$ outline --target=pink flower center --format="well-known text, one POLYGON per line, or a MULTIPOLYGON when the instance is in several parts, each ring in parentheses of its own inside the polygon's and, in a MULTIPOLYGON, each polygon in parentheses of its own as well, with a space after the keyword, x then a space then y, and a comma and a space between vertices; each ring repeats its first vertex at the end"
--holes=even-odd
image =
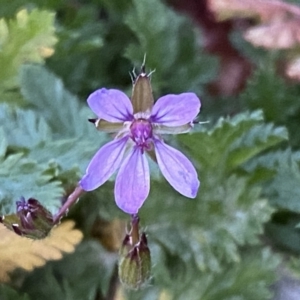
POLYGON ((131 135, 131 139, 135 142, 137 146, 141 148, 142 151, 146 150, 150 150, 151 146, 152 136, 152 126, 150 122, 148 120, 144 119, 136 119, 131 125, 130 129, 131 135))

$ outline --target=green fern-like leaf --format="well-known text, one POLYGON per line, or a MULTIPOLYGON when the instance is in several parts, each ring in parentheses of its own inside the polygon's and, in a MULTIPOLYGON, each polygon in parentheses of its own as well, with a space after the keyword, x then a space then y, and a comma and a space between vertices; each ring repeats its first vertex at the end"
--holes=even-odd
POLYGON ((42 66, 26 65, 21 69, 21 89, 22 93, 26 99, 46 120, 52 129, 56 136, 65 137, 76 137, 86 135, 94 129, 87 121, 88 117, 93 115, 90 111, 89 115, 85 109, 80 105, 79 100, 65 89, 62 81, 49 71, 42 66))
POLYGON ((72 170, 73 174, 72 178, 68 179, 78 180, 80 175, 82 175, 89 162, 93 156, 100 147, 102 139, 100 134, 99 142, 96 143, 90 139, 77 138, 69 139, 65 139, 56 141, 46 142, 41 143, 36 147, 29 152, 28 157, 35 160, 39 163, 48 163, 53 167, 57 168, 57 171, 60 173, 66 172, 72 170))
POLYGON ((187 299, 208 300, 269 300, 273 296, 269 286, 276 278, 276 274, 275 270, 280 261, 279 257, 274 255, 269 249, 262 249, 254 248, 243 253, 242 260, 238 263, 229 264, 223 263, 224 268, 221 272, 217 273, 198 272, 192 268, 186 270, 190 275, 190 281, 184 282, 173 279, 180 277, 180 273, 185 271, 174 258, 170 261, 170 265, 177 266, 173 269, 173 273, 166 273, 162 271, 162 264, 171 259, 171 255, 164 255, 162 251, 155 253, 159 262, 154 268, 154 272, 158 275, 162 275, 155 281, 153 286, 150 286, 139 292, 128 292, 126 299, 134 300, 143 299, 166 299, 183 300, 187 299), (166 281, 167 277, 169 281, 167 285, 166 281))
POLYGON ((21 9, 14 20, 7 21, 3 19, 0 20, 0 43, 1 47, 0 58, 0 63, 1 67, 0 72, 0 91, 2 93, 0 100, 2 102, 4 101, 12 103, 16 103, 16 101, 21 101, 21 97, 15 97, 16 93, 10 96, 11 92, 8 91, 17 87, 17 77, 20 66, 24 63, 32 62, 39 63, 43 62, 44 58, 52 54, 53 50, 52 47, 56 41, 54 33, 54 14, 46 11, 38 10, 33 10, 30 12, 21 9))
POLYGON ((34 111, 28 110, 24 110, 13 108, 3 103, 0 107, 0 125, 5 133, 6 140, 9 146, 24 148, 33 148, 38 144, 43 141, 51 141, 52 137, 52 133, 48 125, 43 118, 37 116, 34 111))
POLYGON ((262 234, 264 225, 270 218, 273 211, 268 202, 262 195, 262 190, 261 186, 254 185, 252 175, 243 171, 243 166, 251 159, 255 157, 264 150, 268 149, 286 139, 286 129, 263 123, 261 112, 241 114, 231 119, 221 119, 213 128, 208 130, 204 128, 189 135, 178 136, 176 147, 180 147, 194 162, 198 168, 201 185, 196 199, 188 200, 175 192, 165 183, 153 182, 150 196, 140 213, 142 219, 148 226, 149 233, 152 239, 166 251, 175 257, 180 257, 189 267, 196 266, 201 272, 222 272, 224 261, 231 263, 239 263, 242 259, 240 247, 259 244, 258 235, 262 234))
POLYGON ((287 150, 268 153, 250 161, 245 167, 248 173, 259 182, 264 182, 265 184, 263 192, 265 196, 269 198, 271 203, 278 208, 295 212, 300 213, 300 204, 299 200, 300 190, 300 170, 299 166, 300 160, 300 152, 296 152, 292 153, 290 149, 287 150), (272 176, 268 176, 262 177, 261 174, 272 174, 272 176))
POLYGON ((152 239, 176 256, 185 257, 185 262, 196 266, 202 271, 219 272, 222 268, 222 261, 239 262, 241 258, 239 250, 240 245, 258 244, 257 236, 263 232, 263 226, 270 218, 273 211, 266 200, 260 198, 260 189, 251 186, 246 179, 233 176, 221 181, 211 179, 213 174, 209 174, 200 176, 202 185, 196 200, 188 200, 165 188, 163 184, 153 183, 150 196, 140 213, 141 218, 147 225, 147 229, 152 239))
POLYGON ((60 198, 64 194, 59 182, 56 181, 52 181, 52 176, 44 174, 48 167, 47 165, 40 165, 33 161, 23 157, 22 153, 17 154, 14 154, 0 160, 0 169, 1 189, 0 200, 1 214, 9 214, 15 212, 15 202, 22 196, 26 198, 33 197, 37 199, 53 213, 56 212, 61 203, 60 198))
POLYGON ((144 54, 146 54, 146 62, 148 67, 156 70, 155 77, 153 81, 154 90, 165 93, 172 91, 172 93, 178 93, 190 90, 200 93, 203 91, 203 85, 214 78, 216 71, 216 61, 206 54, 202 53, 199 55, 199 46, 197 41, 199 38, 199 33, 194 31, 190 22, 186 19, 173 11, 158 0, 143 1, 134 0, 132 9, 126 15, 125 22, 135 34, 138 40, 138 44, 130 44, 126 50, 126 57, 133 61, 136 66, 140 65, 144 54))
POLYGON ((297 111, 300 107, 298 96, 299 93, 296 86, 290 86, 277 74, 274 61, 262 65, 257 69, 249 80, 247 86, 241 95, 241 100, 248 109, 262 109, 265 117, 267 121, 282 124, 297 111))
POLYGON ((199 164, 201 170, 217 171, 218 174, 229 172, 241 165, 260 152, 273 146, 287 139, 287 132, 285 128, 279 127, 275 128, 271 125, 262 124, 262 114, 260 110, 252 113, 246 113, 238 115, 231 119, 220 119, 215 126, 215 127, 207 132, 205 129, 192 135, 183 135, 178 138, 187 150, 188 149, 194 158, 199 164))

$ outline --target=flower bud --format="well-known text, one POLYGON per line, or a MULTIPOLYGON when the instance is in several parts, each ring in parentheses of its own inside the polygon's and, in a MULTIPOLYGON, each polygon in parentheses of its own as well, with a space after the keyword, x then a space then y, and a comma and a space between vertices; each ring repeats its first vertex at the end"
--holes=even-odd
POLYGON ((132 289, 138 289, 148 282, 150 278, 151 272, 151 258, 150 251, 147 244, 147 239, 145 233, 143 233, 139 236, 137 242, 135 239, 137 238, 136 234, 138 234, 138 219, 136 215, 132 221, 132 227, 129 233, 124 238, 122 246, 120 250, 119 267, 119 276, 120 280, 127 288, 132 289))
POLYGON ((35 239, 41 239, 47 236, 53 226, 53 218, 51 213, 47 209, 42 206, 38 200, 31 198, 26 201, 23 197, 18 201, 16 203, 17 209, 17 213, 10 215, 1 217, 0 222, 4 224, 8 229, 13 230, 16 234, 30 238, 35 239))
POLYGON ((154 100, 152 90, 150 78, 151 73, 147 74, 145 71, 145 62, 143 62, 143 63, 140 74, 134 79, 133 86, 132 95, 131 100, 133 105, 134 111, 135 112, 133 113, 144 112, 150 111, 154 103, 154 100))
POLYGON ((119 255, 120 257, 124 257, 129 253, 132 248, 131 238, 129 234, 126 234, 126 235, 123 241, 119 251, 119 255))

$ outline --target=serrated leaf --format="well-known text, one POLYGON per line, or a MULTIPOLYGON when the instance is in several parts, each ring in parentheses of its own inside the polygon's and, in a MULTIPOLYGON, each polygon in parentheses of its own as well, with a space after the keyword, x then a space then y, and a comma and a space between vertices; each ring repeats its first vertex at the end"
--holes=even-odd
POLYGON ((240 178, 236 176, 231 176, 227 179, 215 177, 210 173, 204 173, 201 178, 202 185, 197 198, 193 200, 188 200, 173 193, 162 184, 152 182, 152 191, 143 208, 139 214, 141 218, 147 225, 147 230, 151 236, 150 240, 154 241, 161 245, 173 255, 181 258, 188 264, 195 264, 201 271, 218 272, 222 269, 222 261, 236 262, 240 261, 240 255, 239 246, 258 243, 258 235, 262 234, 264 223, 268 221, 273 211, 266 200, 260 198, 260 189, 252 186, 246 178, 240 178))
POLYGON ((273 61, 269 62, 267 61, 264 65, 260 66, 249 79, 246 87, 241 95, 241 99, 247 108, 252 109, 262 109, 265 117, 267 121, 281 123, 285 122, 287 118, 293 115, 300 105, 298 99, 298 92, 295 86, 289 86, 277 73, 275 64, 273 61))
POLYGON ((292 212, 300 213, 300 203, 299 199, 300 191, 300 171, 299 164, 300 160, 298 152, 293 153, 288 149, 284 151, 278 151, 274 153, 269 153, 261 156, 249 162, 244 168, 255 177, 257 172, 262 172, 265 170, 271 171, 274 175, 270 178, 265 178, 267 181, 264 190, 264 194, 269 198, 271 203, 278 208, 288 210, 292 212))
POLYGON ((21 92, 29 103, 34 106, 39 113, 41 113, 47 121, 56 135, 62 137, 75 137, 82 136, 88 133, 93 129, 87 121, 88 116, 83 116, 83 112, 81 112, 81 106, 78 99, 66 90, 61 80, 42 66, 24 65, 21 71, 21 92))
POLYGON ((51 141, 52 137, 51 131, 49 127, 43 118, 37 116, 34 111, 28 110, 23 110, 16 108, 12 108, 5 104, 0 104, 0 125, 3 129, 7 143, 11 146, 23 148, 33 148, 38 144, 43 141, 51 141))
MULTIPOLYGON (((0 63, 1 67, 0 72, 0 91, 5 91, 17 87, 17 77, 20 66, 25 62, 34 62, 38 63, 43 62, 44 58, 52 54, 53 50, 52 48, 56 41, 54 34, 54 14, 49 12, 35 9, 30 12, 23 10, 19 11, 16 16, 16 19, 8 22, 2 19, 0 25, 0 43, 1 47, 0 58, 0 63)), ((5 101, 6 97, 2 97, 0 101, 5 101)))
MULTIPOLYGON (((269 249, 263 249, 262 251, 258 249, 249 253, 245 253, 240 263, 230 266, 221 273, 214 276, 209 276, 208 280, 204 286, 196 288, 201 294, 201 300, 210 300, 221 299, 226 300, 237 299, 242 300, 263 299, 268 300, 272 295, 269 289, 269 285, 276 277, 274 271, 280 262, 279 257, 274 256, 269 249)), ((184 294, 183 294, 176 299, 184 299, 184 294)))
MULTIPOLYGON (((27 157, 35 161, 40 164, 47 165, 51 169, 56 169, 59 173, 69 171, 77 167, 77 172, 74 172, 74 176, 69 180, 78 180, 80 174, 77 174, 80 169, 81 175, 92 157, 107 138, 107 136, 98 132, 93 125, 85 120, 90 112, 88 108, 83 108, 79 113, 79 119, 86 123, 87 134, 70 139, 64 139, 54 140, 54 135, 51 129, 46 122, 43 117, 38 116, 34 111, 29 110, 14 109, 3 103, 0 107, 0 129, 0 138, 2 134, 0 149, 0 156, 5 154, 7 146, 13 147, 14 151, 19 150, 25 152, 27 157), (98 144, 94 141, 93 134, 96 139, 98 136, 98 144)), ((58 175, 57 172, 52 175, 58 175)))
POLYGON ((179 141, 182 142, 185 147, 190 150, 192 155, 201 163, 202 168, 224 168, 226 163, 224 159, 226 157, 229 147, 246 132, 251 128, 262 121, 262 113, 258 111, 255 112, 250 114, 251 113, 240 114, 231 119, 220 118, 214 128, 207 132, 204 128, 201 132, 193 133, 193 135, 183 135, 178 137, 179 141))
POLYGON ((138 40, 139 44, 130 44, 125 52, 126 57, 130 59, 137 66, 141 65, 144 53, 146 56, 146 64, 149 68, 157 70, 153 85, 155 91, 166 92, 171 90, 174 93, 184 92, 188 90, 192 90, 197 93, 203 92, 203 85, 214 78, 216 74, 216 60, 204 53, 199 54, 199 44, 197 40, 200 38, 199 32, 194 31, 192 25, 186 18, 174 12, 160 1, 156 0, 144 1, 134 0, 132 9, 129 10, 125 18, 125 22, 135 34, 138 40), (168 77, 168 81, 164 80, 168 77))
POLYGON ((48 237, 42 240, 37 240, 33 241, 24 237, 21 237, 8 230, 4 225, 0 224, 0 258, 1 264, 0 279, 3 283, 9 280, 9 273, 17 268, 21 268, 30 271, 37 267, 44 265, 49 260, 56 260, 61 259, 63 255, 62 252, 66 252, 69 253, 74 251, 75 247, 81 240, 83 236, 79 230, 73 228, 75 223, 71 221, 66 221, 53 229, 48 237))
MULTIPOLYGON (((190 299, 213 300, 254 300, 258 299, 263 300, 270 300, 273 294, 269 287, 275 280, 277 276, 275 271, 280 262, 279 257, 275 255, 268 249, 263 249, 255 248, 243 253, 243 258, 239 263, 223 264, 224 268, 221 272, 217 273, 196 272, 192 269, 188 270, 190 274, 190 281, 184 283, 173 280, 171 284, 166 283, 165 277, 161 277, 151 286, 141 291, 137 291, 125 293, 125 299, 135 300, 144 299, 167 299, 181 300, 190 299)), ((156 265, 154 268, 155 271, 161 269, 161 265, 156 265)), ((171 275, 175 276, 182 270, 178 269, 171 275)), ((165 257, 160 257, 160 264, 164 262, 165 257)))
POLYGON ((258 235, 263 233, 263 225, 269 220, 273 210, 269 205, 267 200, 261 197, 262 191, 261 187, 253 185, 251 174, 240 173, 240 169, 248 161, 263 151, 277 144, 287 137, 285 128, 277 128, 270 124, 263 124, 261 112, 240 114, 230 119, 221 119, 211 130, 202 130, 191 134, 178 136, 179 146, 183 145, 183 152, 187 152, 198 168, 201 185, 196 200, 188 200, 180 196, 162 183, 153 182, 150 195, 140 212, 141 219, 148 223, 150 233, 173 255, 187 259, 189 264, 194 263, 201 270, 209 270, 209 272, 220 272, 223 261, 232 262, 237 262, 241 259, 239 247, 245 245, 258 243, 258 235), (186 248, 183 254, 179 249, 186 248), (180 220, 178 228, 174 225, 180 220), (166 213, 157 214, 157 211, 166 213))
POLYGON ((61 203, 60 199, 64 192, 59 181, 52 181, 52 176, 45 174, 48 166, 36 163, 35 161, 24 158, 22 153, 10 155, 5 159, 0 160, 0 178, 1 182, 0 195, 0 206, 2 214, 9 214, 15 212, 15 202, 22 196, 26 198, 33 197, 39 199, 39 201, 53 213, 56 212, 61 203))
POLYGON ((290 160, 296 161, 298 164, 300 161, 300 151, 296 151, 294 152, 289 148, 285 149, 287 150, 279 150, 263 154, 249 161, 244 167, 248 172, 253 172, 257 168, 260 166, 264 168, 272 170, 276 170, 276 168, 280 160, 287 162, 290 160))
POLYGON ((285 127, 276 127, 272 124, 263 124, 261 125, 257 125, 252 128, 233 143, 229 150, 230 152, 228 156, 228 167, 231 168, 237 167, 264 150, 273 146, 283 141, 288 139, 288 133, 285 127))
POLYGON ((196 132, 191 135, 182 135, 177 138, 190 152, 194 157, 202 170, 209 169, 217 169, 220 176, 224 172, 229 172, 238 166, 241 165, 260 152, 273 146, 288 138, 286 129, 280 127, 276 128, 272 125, 262 124, 262 115, 260 111, 250 113, 243 113, 238 115, 231 119, 220 119, 214 127, 207 132, 204 128, 201 132, 196 132))
MULTIPOLYGON (((59 172, 64 172, 69 171, 73 169, 74 174, 72 175, 78 180, 78 176, 83 174, 89 162, 93 156, 100 147, 102 138, 100 136, 98 144, 91 139, 76 138, 70 139, 66 139, 48 142, 41 143, 36 147, 30 151, 27 158, 34 159, 39 163, 49 163, 49 166, 57 167, 59 172), (75 171, 73 168, 77 169, 77 172, 74 172, 75 171), (79 170, 80 174, 76 174, 79 170)), ((95 131, 95 135, 99 134, 95 131)))

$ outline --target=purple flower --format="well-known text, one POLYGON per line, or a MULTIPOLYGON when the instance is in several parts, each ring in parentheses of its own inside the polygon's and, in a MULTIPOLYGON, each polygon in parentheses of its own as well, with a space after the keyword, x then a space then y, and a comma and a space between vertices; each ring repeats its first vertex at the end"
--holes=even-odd
POLYGON ((172 94, 161 97, 154 103, 149 77, 144 71, 135 79, 131 101, 122 91, 114 89, 100 89, 91 94, 87 100, 89 106, 98 117, 95 124, 98 129, 107 132, 116 134, 115 139, 102 147, 94 156, 80 182, 82 189, 89 191, 94 190, 108 180, 115 171, 119 168, 115 184, 115 199, 118 206, 125 212, 131 214, 136 214, 148 195, 150 188, 150 181, 149 168, 146 153, 157 162, 161 172, 174 189, 186 197, 195 198, 200 184, 196 171, 191 162, 180 152, 164 143, 160 134, 175 134, 188 132, 192 127, 192 122, 200 110, 200 101, 194 93, 184 93, 177 95, 172 94))

